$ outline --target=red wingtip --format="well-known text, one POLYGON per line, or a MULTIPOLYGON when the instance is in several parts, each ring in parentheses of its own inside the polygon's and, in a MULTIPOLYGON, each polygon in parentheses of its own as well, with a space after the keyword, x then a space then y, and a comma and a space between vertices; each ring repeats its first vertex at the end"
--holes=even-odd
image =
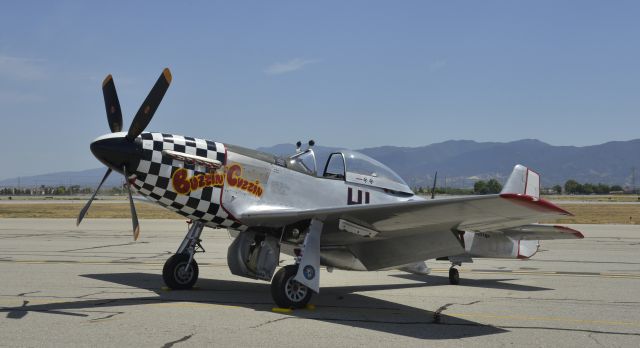
POLYGON ((562 215, 573 216, 573 214, 542 198, 538 199, 529 195, 509 193, 504 193, 499 195, 502 198, 515 200, 516 202, 520 202, 540 211, 553 211, 562 214, 562 215))

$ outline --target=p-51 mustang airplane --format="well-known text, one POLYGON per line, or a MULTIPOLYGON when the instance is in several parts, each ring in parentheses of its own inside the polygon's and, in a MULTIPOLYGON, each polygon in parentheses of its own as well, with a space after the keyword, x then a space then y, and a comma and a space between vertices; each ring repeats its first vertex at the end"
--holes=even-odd
MULTIPOLYGON (((516 165, 501 194, 459 198, 428 200, 416 196, 399 176, 383 164, 360 153, 346 150, 332 153, 318 176, 312 141, 304 151, 299 144, 295 154, 284 158, 229 144, 172 134, 144 132, 172 80, 169 69, 165 69, 136 114, 127 132, 122 132, 122 115, 113 79, 110 74, 103 82, 103 94, 111 133, 99 137, 90 144, 91 152, 108 168, 96 192, 114 169, 126 177, 133 224, 134 239, 138 239, 139 227, 130 186, 149 199, 190 219, 193 223, 177 251, 163 266, 163 280, 172 289, 189 289, 197 281, 199 269, 193 255, 200 250, 201 234, 204 226, 226 228, 235 238, 227 251, 228 266, 233 274, 250 278, 271 281, 271 294, 276 304, 282 307, 304 307, 319 289, 320 266, 348 270, 367 271, 398 269, 425 275, 429 270, 424 261, 431 259, 447 259, 453 263, 448 274, 451 284, 459 284, 459 274, 455 266, 470 261, 472 257, 513 258, 529 258, 537 252, 539 239, 584 238, 580 232, 565 227, 533 223, 537 220, 571 214, 539 197, 539 174, 523 166, 516 165), (281 253, 295 255, 295 264, 283 267, 274 275, 281 253)), ((81 222, 95 196, 95 192, 80 213, 77 222, 81 222)))

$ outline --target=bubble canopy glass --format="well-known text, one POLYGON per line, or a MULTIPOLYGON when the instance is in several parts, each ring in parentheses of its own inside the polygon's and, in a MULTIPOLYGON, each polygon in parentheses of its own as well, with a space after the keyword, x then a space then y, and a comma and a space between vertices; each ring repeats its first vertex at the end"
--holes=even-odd
POLYGON ((339 153, 333 153, 327 161, 331 161, 333 156, 342 154, 345 164, 345 181, 366 185, 383 188, 404 193, 413 194, 411 190, 401 177, 385 165, 370 157, 358 152, 350 150, 341 150, 339 153))

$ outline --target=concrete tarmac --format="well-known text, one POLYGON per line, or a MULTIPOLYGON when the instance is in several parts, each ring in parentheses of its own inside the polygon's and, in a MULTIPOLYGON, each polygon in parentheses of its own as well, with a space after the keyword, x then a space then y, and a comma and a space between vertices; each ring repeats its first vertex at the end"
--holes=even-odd
MULTIPOLYGON (((206 253, 197 255, 201 276, 193 291, 169 291, 161 279, 162 264, 177 248, 186 231, 186 224, 179 220, 142 220, 140 241, 132 242, 130 219, 86 219, 79 228, 71 219, 0 219, 0 346, 113 346, 174 347, 191 345, 228 346, 447 346, 495 347, 503 346, 640 347, 640 225, 572 225, 587 237, 583 240, 543 241, 539 253, 529 261, 478 259, 460 269, 461 285, 448 285, 448 263, 431 261, 432 276, 416 276, 397 271, 369 272, 321 271, 321 292, 312 299, 315 308, 283 313, 274 312, 268 282, 255 281, 231 275, 226 265, 226 250, 231 240, 225 230, 206 229, 202 238, 206 253)), ((283 265, 292 261, 285 257, 283 265)))

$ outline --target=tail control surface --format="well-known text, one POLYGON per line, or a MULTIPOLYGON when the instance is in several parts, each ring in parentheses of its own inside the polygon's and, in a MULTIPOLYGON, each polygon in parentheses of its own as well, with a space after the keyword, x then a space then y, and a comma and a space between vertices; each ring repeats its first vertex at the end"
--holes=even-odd
POLYGON ((536 200, 540 199, 540 178, 539 174, 519 164, 515 166, 513 171, 500 194, 502 195, 507 194, 511 194, 529 196, 536 200))

